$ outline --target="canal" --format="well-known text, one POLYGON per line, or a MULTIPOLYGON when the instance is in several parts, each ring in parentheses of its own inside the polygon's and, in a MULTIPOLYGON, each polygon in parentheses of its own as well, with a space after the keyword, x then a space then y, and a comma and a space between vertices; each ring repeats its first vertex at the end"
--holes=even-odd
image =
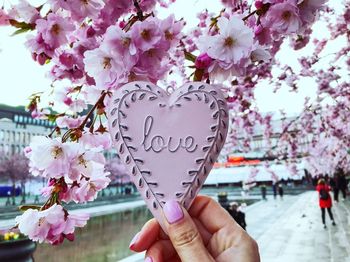
POLYGON ((144 223, 152 217, 151 213, 144 207, 140 207, 134 209, 103 216, 93 217, 89 220, 87 226, 81 229, 76 230, 76 236, 74 242, 65 241, 61 246, 51 246, 47 244, 39 244, 34 255, 35 262, 114 262, 133 254, 128 247, 133 236, 140 230, 144 223))

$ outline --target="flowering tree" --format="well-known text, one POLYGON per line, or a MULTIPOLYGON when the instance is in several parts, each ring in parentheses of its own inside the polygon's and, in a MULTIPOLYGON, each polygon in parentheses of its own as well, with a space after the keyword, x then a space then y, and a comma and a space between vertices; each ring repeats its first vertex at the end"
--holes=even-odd
MULTIPOLYGON (((231 111, 233 128, 230 132, 228 143, 230 150, 239 147, 249 150, 254 126, 258 123, 264 126, 267 139, 271 136, 271 115, 262 116, 255 107, 254 89, 262 81, 267 81, 273 86, 278 88, 282 80, 297 91, 298 76, 287 66, 279 62, 276 55, 287 40, 296 51, 309 44, 312 33, 312 26, 318 17, 325 19, 333 38, 343 34, 349 42, 349 35, 345 25, 349 22, 349 14, 335 14, 332 8, 325 5, 326 0, 259 0, 253 1, 241 0, 221 1, 224 9, 215 15, 207 10, 198 10, 199 26, 187 29, 185 20, 176 20, 173 14, 163 20, 157 17, 157 10, 168 7, 176 0, 90 0, 86 1, 62 0, 49 0, 38 6, 34 6, 23 0, 17 5, 6 9, 0 9, 0 25, 8 25, 17 28, 15 34, 29 32, 26 46, 38 64, 50 67, 49 75, 52 79, 54 90, 48 106, 42 104, 42 94, 33 94, 29 108, 33 117, 50 119, 58 125, 48 136, 35 138, 25 152, 30 161, 31 174, 49 179, 48 187, 43 190, 48 199, 44 206, 28 210, 16 220, 20 230, 34 240, 58 244, 66 238, 72 240, 75 228, 85 225, 87 216, 72 216, 61 204, 71 202, 82 203, 94 200, 100 190, 106 188, 110 180, 104 167, 105 161, 102 151, 111 148, 111 142, 105 122, 105 109, 112 92, 126 83, 136 80, 145 80, 164 86, 176 87, 178 83, 191 79, 216 84, 225 91, 231 111), (49 108, 58 104, 65 108, 61 113, 55 114, 49 108), (272 74, 276 67, 281 69, 281 75, 272 74), (61 135, 62 128, 69 130, 61 135)), ((328 147, 323 151, 326 155, 341 148, 341 157, 346 157, 343 140, 349 129, 343 121, 349 114, 349 85, 345 82, 340 82, 334 67, 326 72, 315 68, 321 51, 327 39, 312 40, 316 50, 314 54, 300 60, 302 69, 299 75, 316 77, 319 88, 319 97, 330 96, 337 100, 326 109, 317 101, 314 106, 306 103, 305 110, 296 122, 284 124, 280 142, 270 153, 278 157, 286 150, 291 158, 304 154, 297 147, 298 138, 311 134, 325 139, 330 136, 336 139, 335 148, 328 147), (299 125, 297 132, 292 125, 299 125), (329 119, 325 127, 323 119, 329 119)), ((345 49, 334 55, 339 59, 346 56, 349 50, 345 49)))
POLYGON ((116 157, 115 158, 109 159, 106 164, 105 169, 110 173, 109 178, 111 179, 111 183, 116 184, 117 186, 117 192, 119 192, 118 187, 120 184, 121 188, 121 192, 123 189, 123 185, 131 182, 130 177, 126 168, 122 163, 120 159, 121 158, 116 157))
POLYGON ((26 202, 25 201, 25 183, 30 179, 29 172, 28 159, 21 154, 15 154, 9 157, 6 157, 0 161, 0 178, 9 180, 12 185, 12 205, 16 205, 15 197, 16 195, 16 183, 20 182, 22 191, 22 203, 26 202))

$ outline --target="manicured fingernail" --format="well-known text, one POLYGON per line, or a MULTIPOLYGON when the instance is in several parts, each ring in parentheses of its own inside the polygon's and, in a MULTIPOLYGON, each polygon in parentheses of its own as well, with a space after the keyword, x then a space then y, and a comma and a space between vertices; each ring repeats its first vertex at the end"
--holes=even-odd
POLYGON ((138 232, 133 238, 130 243, 129 245, 129 249, 132 249, 134 245, 138 240, 139 238, 140 232, 138 232))
POLYGON ((153 262, 152 258, 150 257, 146 257, 144 261, 147 262, 153 262))
POLYGON ((163 211, 166 218, 169 223, 172 224, 179 221, 180 220, 184 217, 184 215, 180 205, 177 201, 171 200, 167 202, 166 203, 163 208, 163 211))

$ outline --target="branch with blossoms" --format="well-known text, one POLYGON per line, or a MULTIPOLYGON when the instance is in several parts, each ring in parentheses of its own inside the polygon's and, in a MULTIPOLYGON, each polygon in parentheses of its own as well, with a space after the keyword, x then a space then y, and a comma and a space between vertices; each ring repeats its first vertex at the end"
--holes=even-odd
MULTIPOLYGON (((110 181, 104 166, 106 161, 102 152, 111 148, 111 140, 105 123, 105 111, 111 92, 131 81, 142 80, 174 86, 193 77, 194 81, 204 81, 223 86, 231 109, 236 114, 231 122, 241 125, 248 135, 252 134, 255 121, 270 122, 254 109, 254 88, 260 80, 271 78, 271 69, 275 62, 274 58, 284 39, 298 35, 307 35, 325 1, 257 0, 250 6, 247 1, 222 1, 223 8, 220 14, 210 14, 207 10, 198 13, 199 23, 194 29, 185 28, 185 20, 176 20, 174 14, 162 20, 156 17, 158 8, 168 8, 173 1, 155 0, 114 0, 66 1, 50 0, 42 6, 35 7, 24 1, 7 9, 0 9, 0 25, 10 25, 16 28, 15 34, 30 32, 26 45, 35 62, 42 66, 50 67, 49 76, 54 82, 50 105, 52 109, 58 104, 66 109, 58 114, 41 106, 43 93, 33 95, 29 108, 33 117, 53 120, 57 125, 48 137, 35 137, 25 152, 30 161, 31 174, 48 179, 48 185, 41 191, 48 199, 42 208, 25 207, 25 213, 16 219, 19 229, 33 240, 58 244, 65 239, 72 240, 75 227, 85 226, 88 216, 73 216, 63 207, 63 203, 84 203, 95 199, 99 191, 107 187, 110 181), (62 86, 63 80, 71 82, 69 86, 62 86), (171 81, 173 74, 178 76, 171 81), (89 107, 89 113, 83 115, 89 107), (61 130, 67 130, 62 136, 61 130)), ((249 147, 248 138, 243 145, 249 147)), ((231 139, 237 135, 231 133, 231 139)))

